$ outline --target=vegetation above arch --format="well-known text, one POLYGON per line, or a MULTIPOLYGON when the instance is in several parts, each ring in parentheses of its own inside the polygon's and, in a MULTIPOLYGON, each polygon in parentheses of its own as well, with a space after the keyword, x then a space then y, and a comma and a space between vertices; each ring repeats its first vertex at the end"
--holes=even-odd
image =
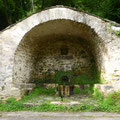
POLYGON ((0 31, 9 25, 14 23, 27 16, 31 15, 33 13, 43 9, 47 7, 49 7, 57 5, 62 5, 69 6, 75 8, 79 10, 83 10, 101 17, 116 21, 116 22, 120 22, 119 20, 120 18, 120 0, 0 0, 0 31))

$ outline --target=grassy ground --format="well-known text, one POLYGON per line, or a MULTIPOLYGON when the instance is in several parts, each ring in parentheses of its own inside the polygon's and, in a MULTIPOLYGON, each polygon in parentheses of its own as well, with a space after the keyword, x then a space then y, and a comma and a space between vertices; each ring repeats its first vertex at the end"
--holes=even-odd
POLYGON ((120 93, 118 92, 115 93, 110 95, 106 98, 104 98, 102 94, 100 94, 98 90, 95 90, 94 94, 93 96, 93 92, 92 88, 86 88, 85 90, 81 91, 80 89, 76 88, 75 87, 74 91, 76 94, 70 97, 66 97, 65 96, 64 101, 68 102, 73 101, 79 101, 80 103, 80 105, 68 105, 70 106, 62 105, 58 105, 50 104, 51 101, 60 101, 60 97, 55 96, 55 90, 50 88, 49 89, 36 87, 34 91, 32 91, 29 95, 24 97, 22 100, 18 101, 17 102, 15 98, 10 98, 4 103, 1 102, 0 105, 0 111, 22 111, 26 110, 37 111, 94 111, 111 112, 120 112, 120 93), (27 102, 30 103, 39 103, 39 105, 38 106, 26 107, 22 104, 27 102))

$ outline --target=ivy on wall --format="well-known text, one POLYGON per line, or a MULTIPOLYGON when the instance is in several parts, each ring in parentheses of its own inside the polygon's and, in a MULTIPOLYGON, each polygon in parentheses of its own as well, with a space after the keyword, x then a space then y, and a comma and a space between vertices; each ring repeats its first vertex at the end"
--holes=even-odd
POLYGON ((53 75, 48 75, 47 72, 45 77, 41 79, 37 78, 36 79, 35 77, 33 82, 37 84, 41 84, 45 83, 48 84, 46 83, 51 84, 49 83, 60 84, 70 85, 79 84, 92 84, 99 83, 100 81, 100 73, 97 68, 93 65, 88 71, 84 73, 84 72, 82 73, 78 70, 80 69, 76 69, 69 71, 58 71, 53 75), (62 80, 64 76, 65 78, 66 76, 68 77, 68 81, 64 81, 62 80))

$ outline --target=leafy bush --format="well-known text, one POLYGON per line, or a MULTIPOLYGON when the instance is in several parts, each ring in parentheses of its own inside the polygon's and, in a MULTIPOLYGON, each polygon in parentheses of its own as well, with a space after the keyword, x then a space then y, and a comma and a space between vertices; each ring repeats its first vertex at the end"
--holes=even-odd
POLYGON ((100 101, 98 102, 103 102, 104 100, 104 95, 100 93, 100 91, 99 90, 95 88, 94 91, 94 95, 93 93, 94 97, 95 97, 100 101))
POLYGON ((88 94, 86 95, 94 93, 93 92, 93 86, 90 87, 86 87, 85 89, 81 89, 77 87, 74 88, 74 94, 88 94))

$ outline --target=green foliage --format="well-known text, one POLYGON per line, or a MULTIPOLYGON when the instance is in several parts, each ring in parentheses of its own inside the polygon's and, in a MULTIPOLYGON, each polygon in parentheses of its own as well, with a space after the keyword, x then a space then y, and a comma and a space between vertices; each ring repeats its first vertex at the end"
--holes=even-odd
POLYGON ((39 111, 65 111, 66 109, 67 108, 63 105, 56 105, 48 103, 43 103, 38 106, 34 106, 32 109, 32 110, 39 111))
POLYGON ((120 30, 116 31, 115 30, 116 35, 120 35, 120 30))
POLYGON ((28 107, 24 107, 23 104, 23 102, 19 101, 13 101, 15 102, 8 103, 4 103, 0 104, 0 111, 21 111, 25 110, 38 111, 52 111, 50 112, 55 111, 89 111, 94 107, 87 104, 85 104, 74 106, 70 105, 72 106, 58 105, 56 105, 48 103, 43 103, 38 106, 29 107, 28 109, 28 107))
POLYGON ((76 84, 88 84, 92 82, 90 78, 89 79, 89 74, 87 73, 79 75, 78 75, 73 82, 76 84))
POLYGON ((44 8, 53 6, 57 5, 61 5, 70 6, 78 9, 79 10, 83 10, 93 14, 97 15, 101 17, 106 18, 119 22, 120 16, 120 1, 118 0, 40 0, 42 1, 36 0, 0 0, 0 29, 2 29, 11 24, 14 23, 19 20, 39 10, 44 9, 44 8))
POLYGON ((37 86, 37 87, 29 94, 33 96, 36 95, 54 95, 55 93, 55 89, 53 88, 46 88, 37 86))
POLYGON ((119 12, 120 8, 120 1, 118 0, 104 0, 101 4, 102 13, 103 17, 110 19, 115 20, 119 22, 120 14, 120 10, 119 12))
POLYGON ((93 86, 89 87, 84 88, 86 89, 81 89, 77 87, 74 88, 74 94, 84 94, 88 95, 93 93, 94 89, 93 91, 93 86))
POLYGON ((13 103, 17 100, 16 99, 12 97, 7 100, 6 99, 6 103, 13 103))
POLYGON ((80 94, 81 93, 81 89, 77 87, 75 87, 74 90, 74 94, 80 94))
POLYGON ((91 111, 92 110, 94 106, 93 105, 85 104, 80 104, 82 105, 77 105, 68 107, 68 111, 76 111, 74 112, 83 111, 91 111))
POLYGON ((75 1, 73 0, 44 0, 44 4, 43 8, 52 6, 61 5, 74 7, 75 5, 75 1))
POLYGON ((24 102, 28 100, 36 97, 40 95, 55 95, 55 89, 51 88, 46 88, 38 86, 30 93, 30 94, 24 97, 23 97, 22 101, 24 101, 24 102))
POLYGON ((94 94, 93 95, 100 101, 98 102, 103 102, 104 98, 104 95, 100 93, 100 91, 96 88, 94 88, 94 94))
POLYGON ((74 78, 73 83, 76 84, 91 84, 91 85, 96 83, 100 83, 100 73, 95 65, 93 64, 91 68, 86 72, 81 74, 78 74, 77 77, 74 78))
POLYGON ((104 101, 104 103, 108 105, 112 106, 116 105, 115 106, 119 104, 120 104, 120 92, 115 92, 109 95, 108 96, 104 101))
POLYGON ((23 110, 24 107, 21 101, 18 102, 18 100, 17 102, 15 98, 10 98, 4 103, 0 103, 0 111, 14 111, 23 110))
POLYGON ((99 16, 105 18, 113 20, 119 22, 120 16, 120 1, 118 0, 76 0, 75 8, 76 6, 76 8, 84 10, 88 12, 99 16))
POLYGON ((55 83, 62 84, 66 85, 69 84, 68 82, 63 82, 62 79, 63 76, 68 76, 69 80, 70 78, 70 85, 74 79, 72 71, 65 71, 67 72, 63 71, 57 71, 59 72, 55 72, 57 73, 51 78, 55 83))
POLYGON ((100 8, 100 6, 101 0, 76 0, 76 2, 75 7, 79 9, 84 10, 91 13, 96 13, 100 8))
POLYGON ((99 79, 95 79, 88 74, 90 73, 86 73, 84 74, 78 75, 73 82, 75 84, 92 84, 99 83, 99 79))
POLYGON ((48 77, 47 72, 45 76, 45 77, 41 79, 37 78, 35 78, 33 82, 37 84, 46 83, 51 83, 62 84, 66 85, 68 84, 72 85, 77 84, 91 84, 91 85, 96 83, 100 83, 100 73, 97 69, 97 68, 93 63, 93 66, 88 70, 86 72, 80 73, 79 72, 78 68, 73 69, 75 70, 67 71, 58 71, 54 74, 56 75, 51 76, 50 74, 48 77), (69 80, 69 82, 66 82, 62 81, 62 77, 65 76, 67 76, 69 80), (76 71, 79 73, 74 73, 76 71))
POLYGON ((120 108, 119 110, 120 106, 120 92, 115 92, 111 94, 109 94, 105 99, 102 93, 100 93, 98 89, 95 89, 94 91, 94 95, 98 100, 98 105, 96 107, 95 106, 93 110, 95 111, 110 112, 120 112, 120 108))
MULTIPOLYGON (((40 95, 54 95, 55 93, 55 89, 49 88, 44 88, 38 87, 36 88, 28 95, 24 97, 23 98, 22 100, 18 101, 17 102, 15 98, 9 98, 9 99, 4 102, 6 103, 0 103, 0 111, 14 111, 29 110, 36 110, 37 112, 37 110, 41 109, 41 111, 46 111, 47 110, 44 104, 44 103, 39 106, 41 108, 37 109, 39 108, 36 106, 29 108, 24 107, 23 104, 25 102, 31 99, 33 99, 39 96, 40 95)), ((50 107, 49 109, 51 109, 50 107)))
MULTIPOLYGON (((43 103, 42 103, 38 106, 27 107, 23 106, 23 103, 27 101, 27 100, 37 96, 41 94, 48 94, 48 95, 54 92, 49 93, 47 92, 46 91, 46 90, 42 88, 37 88, 27 96, 25 96, 22 100, 18 101, 17 102, 15 98, 10 98, 3 103, 1 101, 0 106, 0 111, 22 111, 26 110, 37 111, 76 111, 74 112, 81 111, 94 111, 111 112, 120 112, 120 92, 116 92, 109 95, 105 98, 103 96, 99 91, 98 89, 95 89, 95 91, 94 95, 96 99, 97 103, 98 104, 89 104, 89 101, 88 104, 84 103, 82 103, 79 105, 72 105, 68 106, 64 105, 58 105, 50 104, 49 102, 43 103), (43 91, 40 91, 41 90, 43 91)), ((75 91, 79 92, 77 88, 75 91)), ((50 90, 49 88, 48 92, 50 90)), ((85 90, 88 91, 88 90, 89 89, 85 90)))

